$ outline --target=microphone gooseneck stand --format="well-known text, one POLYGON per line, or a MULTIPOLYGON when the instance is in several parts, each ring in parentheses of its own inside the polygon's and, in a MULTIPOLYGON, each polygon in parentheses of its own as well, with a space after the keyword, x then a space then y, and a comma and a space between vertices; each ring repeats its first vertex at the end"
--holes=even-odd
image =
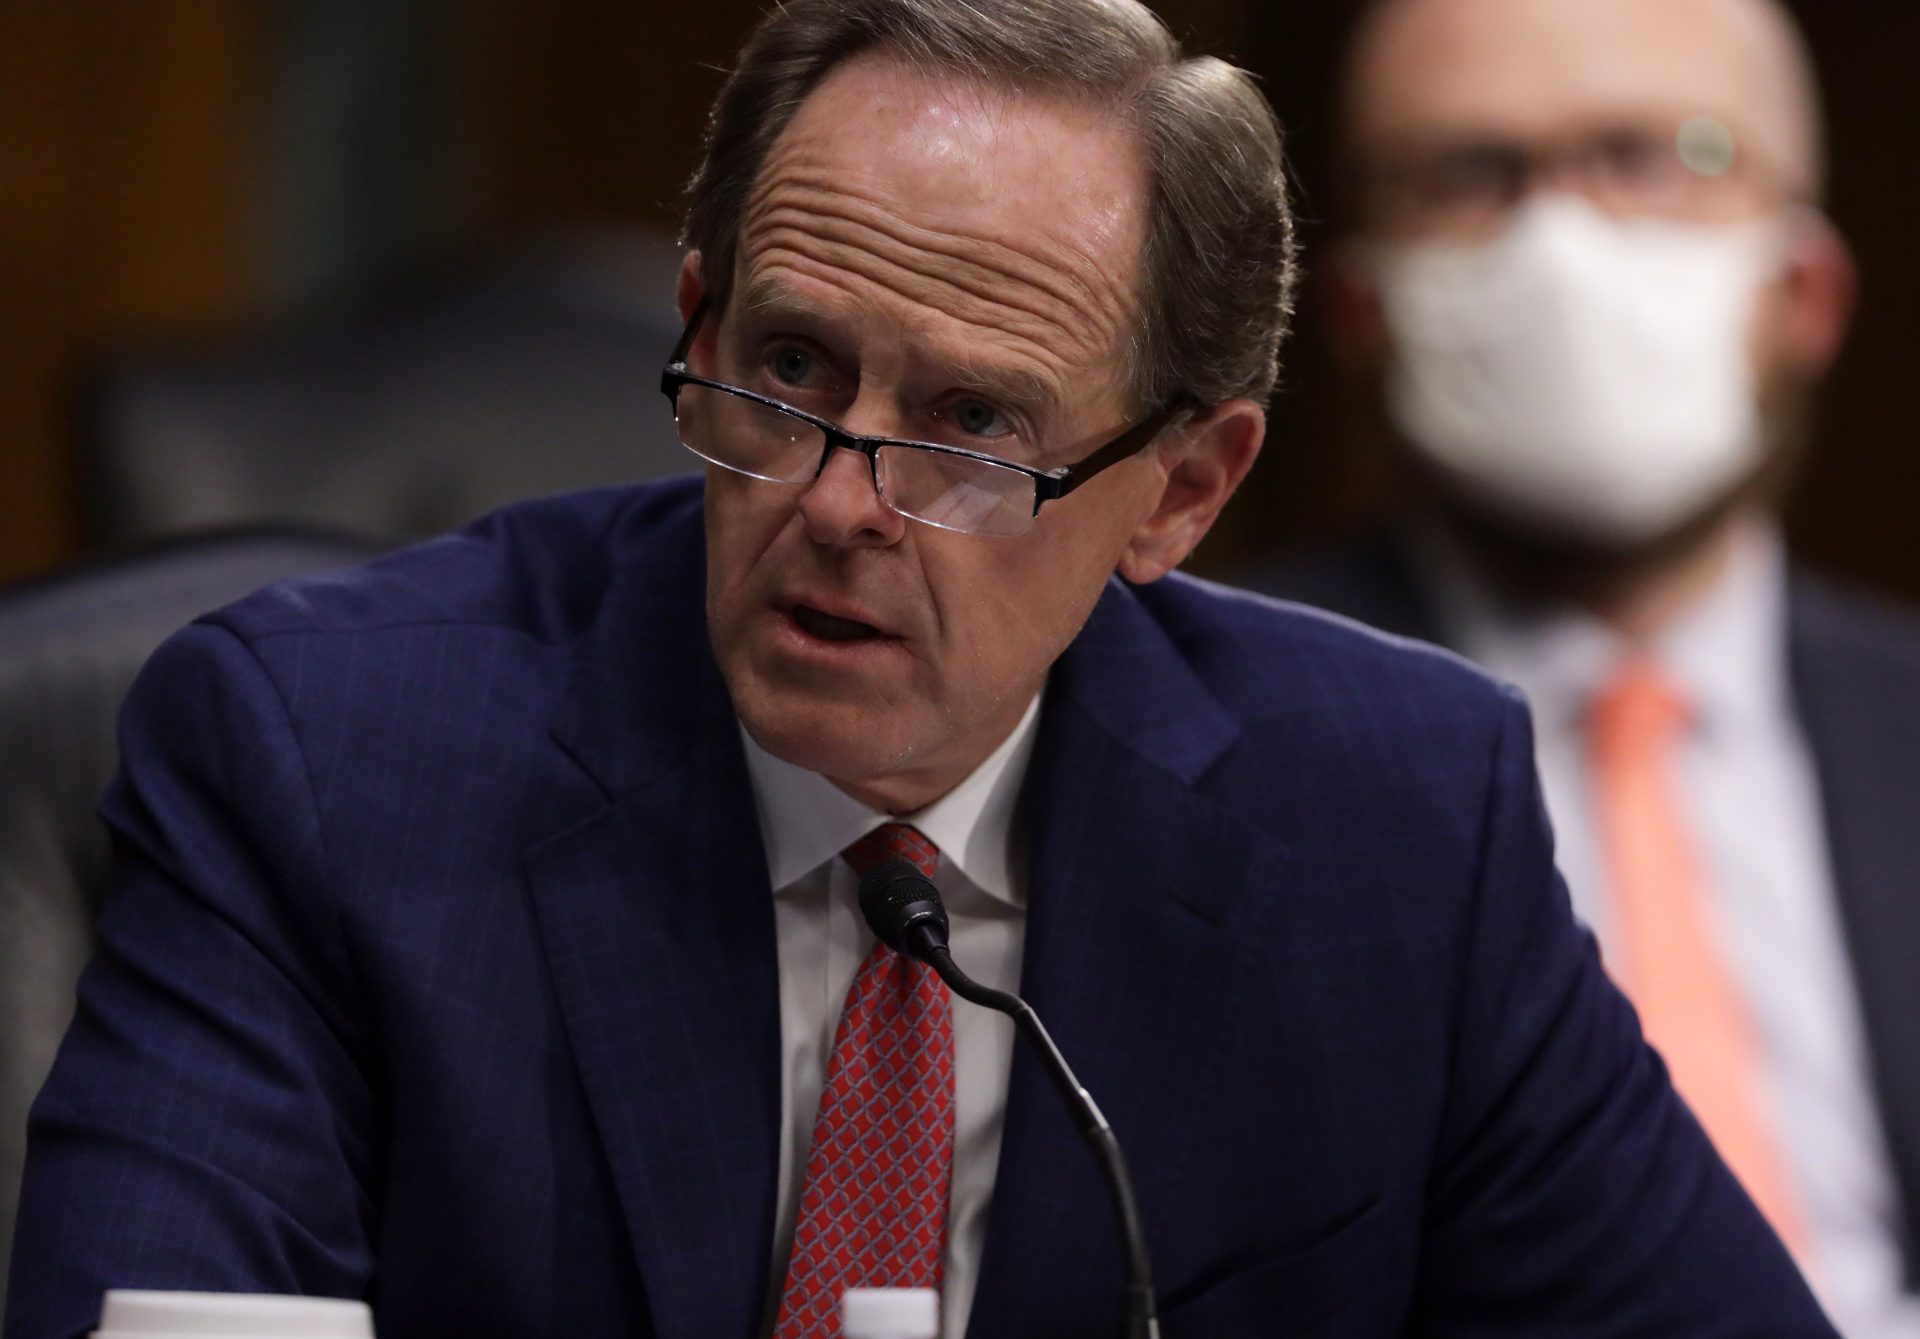
POLYGON ((957 966, 948 947, 948 921, 936 887, 905 860, 890 860, 868 873, 861 881, 859 897, 862 913, 877 936, 893 948, 931 966, 953 992, 969 1002, 1009 1015, 1038 1055, 1051 1081, 1078 1121, 1082 1133, 1096 1157, 1112 1197, 1126 1255, 1122 1339, 1158 1339, 1159 1332, 1144 1228, 1123 1154, 1115 1134, 1089 1092, 1081 1085, 1032 1007, 1016 995, 977 983, 957 966))

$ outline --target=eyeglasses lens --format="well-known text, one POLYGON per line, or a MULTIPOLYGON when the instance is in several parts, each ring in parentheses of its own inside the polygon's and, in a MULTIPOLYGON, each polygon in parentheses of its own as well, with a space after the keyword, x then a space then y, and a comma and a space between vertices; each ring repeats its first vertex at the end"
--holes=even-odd
POLYGON ((751 477, 777 482, 803 482, 814 477, 819 468, 825 444, 824 435, 812 425, 750 399, 689 382, 678 391, 676 415, 680 443, 705 460, 751 477))
MULTIPOLYGON (((883 445, 876 451, 874 469, 881 497, 896 511, 933 526, 959 532, 997 536, 1016 536, 1031 528, 1035 506, 1034 481, 1021 472, 970 457, 900 445, 883 445)), ((680 442, 697 456, 737 473, 772 482, 802 483, 816 477, 826 445, 825 433, 813 425, 747 397, 687 382, 678 391, 676 417, 680 442)))
POLYGON ((1033 480, 1022 473, 969 457, 896 446, 881 446, 875 459, 882 495, 901 513, 941 528, 975 534, 1007 536, 1022 534, 1032 525, 1035 501, 1033 480))

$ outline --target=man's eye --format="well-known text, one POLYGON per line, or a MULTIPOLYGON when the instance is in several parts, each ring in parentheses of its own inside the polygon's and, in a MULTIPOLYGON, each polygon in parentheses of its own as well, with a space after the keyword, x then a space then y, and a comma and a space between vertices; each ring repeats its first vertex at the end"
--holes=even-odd
POLYGON ((1528 167, 1522 154, 1489 146, 1455 151, 1430 163, 1419 181, 1428 199, 1442 207, 1504 203, 1524 192, 1528 167))
POLYGON ((1670 146, 1653 141, 1647 137, 1633 134, 1618 134, 1602 139, 1594 148, 1594 156, 1601 170, 1616 180, 1637 180, 1659 175, 1678 162, 1678 155, 1670 146))
POLYGON ((946 411, 945 416, 962 433, 977 437, 1002 437, 1014 431, 1014 426, 1007 416, 990 404, 977 400, 964 400, 956 403, 946 411))
POLYGON ((791 346, 772 350, 767 359, 767 365, 770 373, 776 381, 786 386, 803 387, 818 379, 818 360, 806 350, 791 346))

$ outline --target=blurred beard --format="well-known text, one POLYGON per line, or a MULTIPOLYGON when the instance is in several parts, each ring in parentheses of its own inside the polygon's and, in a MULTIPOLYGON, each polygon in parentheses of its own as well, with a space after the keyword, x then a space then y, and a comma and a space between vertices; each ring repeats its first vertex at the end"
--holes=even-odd
POLYGON ((1764 448, 1754 469, 1676 523, 1636 541, 1606 541, 1575 532, 1544 518, 1497 505, 1429 464, 1417 449, 1396 438, 1415 511, 1438 522, 1461 547, 1478 572, 1508 598, 1531 604, 1577 604, 1589 607, 1612 605, 1696 562, 1720 542, 1739 517, 1778 510, 1789 495, 1807 458, 1814 397, 1809 386, 1780 384, 1763 395, 1764 448))

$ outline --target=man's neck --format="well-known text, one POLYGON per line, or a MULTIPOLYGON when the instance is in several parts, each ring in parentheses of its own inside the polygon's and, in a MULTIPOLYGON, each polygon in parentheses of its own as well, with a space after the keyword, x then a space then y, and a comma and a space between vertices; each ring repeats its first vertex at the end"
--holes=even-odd
POLYGON ((1006 901, 1017 900, 1021 881, 1010 846, 1016 801, 1023 786, 1037 735, 1040 700, 1036 695, 1008 738, 954 787, 909 811, 884 808, 817 772, 808 771, 766 752, 743 727, 741 733, 774 888, 784 887, 874 828, 880 815, 910 816, 981 890, 1006 901))
POLYGON ((1702 542, 1637 575, 1637 579, 1597 587, 1580 601, 1581 606, 1633 643, 1646 643, 1695 605, 1723 580, 1733 558, 1735 528, 1727 523, 1703 538, 1702 542))
POLYGON ((1017 747, 1020 737, 1032 731, 1041 692, 1037 689, 995 728, 984 733, 988 742, 967 753, 916 767, 904 767, 866 777, 845 779, 824 773, 825 779, 845 795, 872 810, 898 818, 914 814, 942 800, 1001 755, 1017 747))

